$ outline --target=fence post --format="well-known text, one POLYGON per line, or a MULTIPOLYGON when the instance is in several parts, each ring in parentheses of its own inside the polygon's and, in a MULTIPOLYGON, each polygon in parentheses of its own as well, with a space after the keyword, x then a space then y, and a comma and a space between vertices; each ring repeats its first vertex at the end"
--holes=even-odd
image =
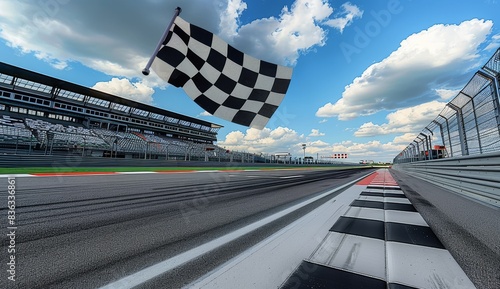
POLYGON ((432 141, 433 131, 431 130, 427 127, 423 128, 427 130, 430 132, 430 135, 426 136, 428 137, 428 145, 429 155, 430 153, 429 157, 429 160, 432 160, 433 159, 432 152, 433 154, 432 141))
POLYGON ((453 157, 453 149, 451 141, 451 135, 449 127, 449 123, 448 118, 445 117, 441 115, 441 117, 443 117, 445 119, 446 123, 448 137, 448 141, 450 150, 450 157, 453 157))
MULTIPOLYGON (((495 76, 491 75, 487 73, 483 73, 482 71, 478 71, 478 74, 490 80, 491 81, 492 91, 492 96, 493 108, 495 112, 495 115, 497 127, 497 131, 500 137, 500 96, 499 85, 500 73, 497 72, 495 76)), ((497 57, 500 56, 500 48, 497 52, 497 57)), ((493 74, 494 72, 489 69, 487 71, 493 74)), ((496 61, 500 61, 500 58, 499 60, 496 61)))
POLYGON ((429 156, 429 146, 428 142, 427 135, 423 133, 420 133, 419 136, 421 135, 425 138, 423 139, 421 139, 418 137, 422 142, 423 149, 424 153, 423 154, 424 160, 427 160, 429 156))
POLYGON ((446 104, 457 113, 458 130, 460 141, 462 153, 462 155, 469 155, 468 145, 466 136, 464 123, 463 118, 462 109, 451 103, 446 104))

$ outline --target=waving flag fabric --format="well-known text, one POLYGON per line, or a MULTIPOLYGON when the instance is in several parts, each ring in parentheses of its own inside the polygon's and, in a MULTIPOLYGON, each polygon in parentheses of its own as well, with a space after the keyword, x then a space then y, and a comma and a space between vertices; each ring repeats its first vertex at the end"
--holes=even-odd
POLYGON ((162 79, 177 87, 182 87, 187 94, 191 98, 201 107, 214 116, 246 126, 263 129, 282 101, 291 81, 292 69, 254 58, 234 48, 212 33, 187 22, 177 16, 168 34, 153 63, 152 68, 162 79))

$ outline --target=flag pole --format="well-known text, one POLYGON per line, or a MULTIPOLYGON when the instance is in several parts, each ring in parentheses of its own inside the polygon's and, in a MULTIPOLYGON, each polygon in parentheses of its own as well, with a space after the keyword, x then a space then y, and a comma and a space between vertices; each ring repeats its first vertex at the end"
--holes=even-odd
POLYGON ((162 37, 158 43, 153 53, 145 67, 142 71, 143 74, 147 76, 150 72, 150 68, 159 50, 166 38, 174 22, 176 17, 179 15, 182 10, 179 6, 175 10, 175 12, 162 37))

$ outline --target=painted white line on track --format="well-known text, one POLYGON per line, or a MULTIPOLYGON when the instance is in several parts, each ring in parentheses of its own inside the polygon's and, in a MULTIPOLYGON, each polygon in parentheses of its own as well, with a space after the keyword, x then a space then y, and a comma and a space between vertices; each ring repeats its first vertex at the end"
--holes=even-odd
POLYGON ((0 178, 15 177, 33 177, 33 175, 29 174, 0 174, 0 178))
POLYGON ((359 194, 358 190, 351 187, 320 206, 232 259, 183 288, 193 289, 197 288, 210 289, 230 289, 277 288, 293 271, 302 260, 308 258, 321 242, 331 226, 342 214, 348 208, 348 204, 359 194))
POLYGON ((115 172, 118 174, 155 174, 158 172, 152 171, 140 171, 136 172, 115 172))
POLYGON ((284 176, 278 178, 283 179, 298 178, 303 177, 303 175, 296 175, 292 176, 284 176))
POLYGON ((239 229, 194 248, 173 257, 160 262, 102 287, 99 289, 121 289, 132 288, 150 280, 173 269, 178 267, 203 255, 245 235, 282 217, 301 208, 329 195, 352 185, 367 176, 365 176, 333 189, 295 205, 239 229))

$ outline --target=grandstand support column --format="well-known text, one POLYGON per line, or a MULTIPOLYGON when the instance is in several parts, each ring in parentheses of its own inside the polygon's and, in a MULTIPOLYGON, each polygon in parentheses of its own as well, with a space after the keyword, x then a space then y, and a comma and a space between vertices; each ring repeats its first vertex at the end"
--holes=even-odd
POLYGON ((83 139, 82 153, 82 157, 84 157, 85 151, 86 140, 85 136, 82 137, 83 139))
POLYGON ((165 145, 165 153, 166 155, 165 160, 168 161, 168 145, 169 144, 165 145))
MULTIPOLYGON (((114 149, 114 158, 117 158, 118 146, 118 137, 116 137, 114 141, 114 145, 113 143, 114 149)), ((111 158, 113 158, 113 155, 111 155, 111 158)))
POLYGON ((17 154, 18 147, 19 137, 19 130, 15 131, 17 132, 16 142, 15 151, 16 156, 17 154))
POLYGON ((50 142, 50 146, 49 155, 52 155, 53 153, 54 138, 52 137, 50 142))
POLYGON ((31 155, 32 151, 32 138, 30 135, 30 139, 29 150, 28 154, 31 155))

